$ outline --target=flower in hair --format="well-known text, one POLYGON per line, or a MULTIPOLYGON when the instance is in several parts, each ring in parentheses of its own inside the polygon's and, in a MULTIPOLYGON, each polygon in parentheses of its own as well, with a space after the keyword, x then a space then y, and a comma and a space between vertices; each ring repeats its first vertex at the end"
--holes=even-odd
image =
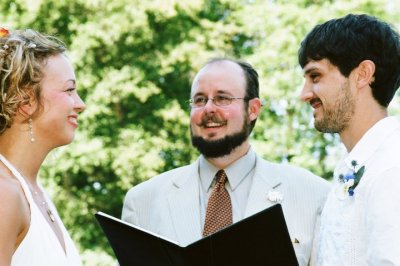
POLYGON ((0 37, 7 37, 9 34, 9 32, 6 28, 0 27, 0 37))
POLYGON ((28 46, 29 49, 34 48, 36 48, 36 44, 34 43, 29 43, 28 46))
POLYGON ((354 189, 356 188, 360 181, 362 176, 363 176, 365 170, 365 166, 363 166, 357 171, 355 171, 356 166, 358 165, 356 160, 353 160, 351 163, 353 170, 345 174, 340 174, 339 177, 339 181, 343 183, 344 191, 348 193, 349 197, 354 195, 354 189))

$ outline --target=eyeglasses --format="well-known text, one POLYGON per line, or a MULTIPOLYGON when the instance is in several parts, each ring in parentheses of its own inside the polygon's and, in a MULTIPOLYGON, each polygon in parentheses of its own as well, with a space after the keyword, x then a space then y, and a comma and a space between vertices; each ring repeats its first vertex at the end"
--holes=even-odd
POLYGON ((231 104, 233 100, 237 100, 240 99, 244 100, 248 100, 247 98, 235 97, 231 97, 218 95, 213 98, 208 98, 204 96, 196 96, 192 99, 189 99, 188 101, 191 107, 196 108, 201 108, 205 106, 210 99, 216 106, 227 106, 231 104))

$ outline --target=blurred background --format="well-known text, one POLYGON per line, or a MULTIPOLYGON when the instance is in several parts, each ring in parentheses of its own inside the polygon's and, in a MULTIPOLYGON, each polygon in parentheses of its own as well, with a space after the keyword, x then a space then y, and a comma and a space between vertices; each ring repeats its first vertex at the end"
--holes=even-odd
MULTIPOLYGON (((115 265, 114 255, 93 215, 98 210, 120 217, 124 197, 129 188, 161 172, 190 163, 199 155, 191 146, 189 131, 189 107, 187 103, 192 77, 209 58, 227 56, 241 59, 250 63, 258 70, 260 77, 260 91, 264 106, 250 140, 256 151, 268 160, 302 166, 325 178, 330 180, 336 162, 344 151, 337 135, 318 133, 313 127, 311 108, 298 99, 304 78, 297 61, 297 52, 300 42, 315 25, 329 19, 343 16, 348 13, 367 13, 378 17, 400 28, 400 0, 394 0, 216 0, 20 0, 0 0, 0 25, 9 29, 30 28, 57 36, 66 43, 76 71, 78 89, 88 108, 82 113, 76 139, 73 144, 58 149, 49 155, 40 174, 42 183, 51 193, 60 214, 81 252, 85 265, 115 265)), ((400 98, 398 92, 390 107, 391 114, 400 115, 400 98)))

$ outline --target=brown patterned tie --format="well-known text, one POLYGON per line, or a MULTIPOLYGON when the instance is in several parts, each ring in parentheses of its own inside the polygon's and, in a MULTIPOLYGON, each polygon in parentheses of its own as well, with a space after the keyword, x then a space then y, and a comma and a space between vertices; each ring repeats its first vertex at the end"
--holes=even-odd
POLYGON ((232 224, 232 211, 231 200, 228 192, 225 187, 225 183, 227 179, 226 173, 222 170, 219 170, 216 175, 216 183, 210 196, 209 199, 207 208, 203 234, 204 237, 216 232, 232 224))

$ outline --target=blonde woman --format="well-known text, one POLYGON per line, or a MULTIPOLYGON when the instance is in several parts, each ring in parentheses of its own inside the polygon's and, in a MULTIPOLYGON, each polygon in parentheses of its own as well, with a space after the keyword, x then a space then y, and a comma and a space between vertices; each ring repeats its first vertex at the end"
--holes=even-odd
POLYGON ((66 48, 57 38, 43 35, 33 30, 20 30, 10 31, 1 27, 0 32, 0 217, 0 265, 42 266, 53 265, 81 265, 79 255, 52 202, 38 180, 38 172, 48 153, 54 148, 68 144, 73 140, 75 130, 78 126, 78 114, 85 109, 85 105, 77 93, 74 70, 65 52, 66 48))

